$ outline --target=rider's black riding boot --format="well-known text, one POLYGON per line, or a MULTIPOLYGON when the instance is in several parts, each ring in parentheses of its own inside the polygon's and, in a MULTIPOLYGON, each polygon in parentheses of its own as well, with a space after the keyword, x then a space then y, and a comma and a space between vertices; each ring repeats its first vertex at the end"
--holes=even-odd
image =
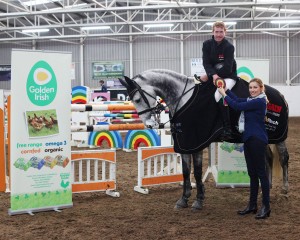
POLYGON ((222 101, 219 102, 219 107, 222 115, 223 125, 223 132, 221 136, 221 139, 227 141, 225 140, 229 140, 233 138, 233 133, 231 129, 230 118, 229 111, 229 107, 224 105, 222 101))

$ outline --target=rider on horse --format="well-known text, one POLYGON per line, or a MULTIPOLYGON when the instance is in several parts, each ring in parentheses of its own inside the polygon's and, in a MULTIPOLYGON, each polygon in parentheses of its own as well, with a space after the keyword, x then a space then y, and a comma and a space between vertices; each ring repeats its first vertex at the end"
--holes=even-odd
MULTIPOLYGON (((212 39, 206 40, 203 44, 203 49, 202 47, 203 54, 202 56, 203 60, 203 64, 206 74, 207 75, 200 76, 200 80, 206 82, 204 81, 211 80, 216 86, 216 80, 221 79, 219 78, 225 79, 227 88, 230 89, 233 87, 237 78, 237 71, 236 62, 234 58, 234 46, 225 38, 226 32, 226 25, 222 22, 214 22, 212 29, 213 35, 212 39)), ((219 105, 222 114, 224 130, 223 133, 222 138, 226 140, 232 138, 232 133, 230 125, 230 120, 228 106, 221 101, 219 105)), ((217 103, 221 98, 221 96, 217 90, 215 96, 217 103)))

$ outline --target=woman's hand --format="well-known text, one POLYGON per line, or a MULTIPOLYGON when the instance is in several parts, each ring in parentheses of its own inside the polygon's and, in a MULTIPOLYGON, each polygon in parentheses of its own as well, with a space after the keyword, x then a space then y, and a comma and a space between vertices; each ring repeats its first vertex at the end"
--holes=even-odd
POLYGON ((224 97, 226 96, 225 90, 226 91, 223 87, 219 87, 218 90, 220 94, 224 97))

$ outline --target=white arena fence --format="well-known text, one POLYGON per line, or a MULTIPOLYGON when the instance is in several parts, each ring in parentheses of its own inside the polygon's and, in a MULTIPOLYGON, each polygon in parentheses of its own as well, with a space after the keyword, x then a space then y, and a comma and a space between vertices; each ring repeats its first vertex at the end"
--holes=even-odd
POLYGON ((183 180, 180 154, 175 153, 172 146, 166 147, 138 147, 138 185, 134 187, 134 190, 140 193, 147 194, 150 192, 146 187, 157 185, 175 183, 181 183, 183 180))
POLYGON ((116 190, 116 150, 92 150, 90 151, 72 151, 71 158, 72 178, 73 180, 72 185, 72 189, 73 193, 85 192, 104 191, 109 195, 114 197, 118 197, 121 195, 116 190))

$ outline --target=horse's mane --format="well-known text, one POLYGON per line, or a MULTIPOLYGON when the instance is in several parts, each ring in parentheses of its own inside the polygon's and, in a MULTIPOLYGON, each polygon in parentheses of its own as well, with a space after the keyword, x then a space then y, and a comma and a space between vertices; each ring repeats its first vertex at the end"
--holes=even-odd
POLYGON ((171 70, 161 69, 151 69, 143 72, 135 76, 133 79, 143 90, 150 91, 154 91, 156 95, 162 98, 168 105, 170 111, 178 109, 191 97, 193 91, 188 91, 189 89, 193 89, 194 85, 193 79, 188 77, 184 75, 171 70), (187 92, 187 94, 183 93, 187 92))
POLYGON ((154 79, 157 81, 161 81, 167 79, 165 78, 169 78, 176 79, 176 80, 184 82, 188 78, 187 76, 176 72, 171 70, 163 69, 149 69, 137 75, 132 79, 134 80, 139 78, 143 81, 145 81, 150 79, 154 79))

